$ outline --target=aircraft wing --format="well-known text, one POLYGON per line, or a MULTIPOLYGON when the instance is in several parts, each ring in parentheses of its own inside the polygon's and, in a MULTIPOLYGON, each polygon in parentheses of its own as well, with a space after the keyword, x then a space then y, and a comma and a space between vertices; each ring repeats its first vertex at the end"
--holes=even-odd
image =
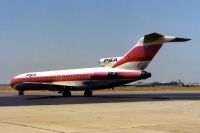
POLYGON ((17 84, 15 87, 15 89, 20 90, 46 90, 59 91, 65 89, 73 89, 74 87, 74 89, 77 87, 66 85, 67 84, 63 85, 56 84, 50 83, 39 83, 29 82, 25 82, 23 83, 17 84))

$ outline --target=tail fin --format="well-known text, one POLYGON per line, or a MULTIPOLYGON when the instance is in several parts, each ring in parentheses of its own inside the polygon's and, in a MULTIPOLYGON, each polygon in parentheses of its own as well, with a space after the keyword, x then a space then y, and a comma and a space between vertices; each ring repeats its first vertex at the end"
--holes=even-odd
POLYGON ((144 70, 148 65, 154 57, 161 47, 162 47, 163 43, 172 42, 181 42, 188 41, 191 39, 183 38, 179 38, 171 36, 164 36, 157 33, 153 33, 149 34, 144 36, 145 37, 140 38, 136 45, 128 52, 118 61, 111 67, 113 68, 117 68, 135 70, 144 70))

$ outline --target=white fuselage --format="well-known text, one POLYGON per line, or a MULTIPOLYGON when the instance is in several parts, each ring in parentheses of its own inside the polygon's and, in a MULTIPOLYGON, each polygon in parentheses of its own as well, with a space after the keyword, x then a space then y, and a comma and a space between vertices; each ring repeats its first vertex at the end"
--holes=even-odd
POLYGON ((15 84, 16 85, 22 83, 34 83, 63 86, 67 87, 67 88, 72 90, 89 89, 96 89, 109 88, 127 83, 141 79, 141 71, 112 68, 104 67, 97 67, 95 68, 74 69, 68 70, 47 71, 41 72, 35 72, 25 73, 17 76, 12 80, 11 85, 16 88, 15 84), (110 72, 112 74, 116 73, 120 75, 120 79, 119 77, 115 77, 109 78, 109 77, 110 72))

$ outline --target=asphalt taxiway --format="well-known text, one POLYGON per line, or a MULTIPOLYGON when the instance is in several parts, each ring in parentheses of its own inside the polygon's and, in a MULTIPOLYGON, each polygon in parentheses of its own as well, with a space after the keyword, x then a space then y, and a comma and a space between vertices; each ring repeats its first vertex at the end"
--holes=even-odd
POLYGON ((196 133, 200 133, 200 93, 196 92, 186 92, 182 93, 170 92, 154 92, 112 91, 99 91, 94 93, 94 97, 83 97, 81 92, 73 92, 73 97, 65 98, 58 94, 49 92, 26 92, 24 97, 17 96, 17 92, 0 92, 0 132, 13 133, 23 132, 36 133, 54 133, 98 133, 104 132, 111 133, 119 133, 123 132, 130 133, 134 132, 143 133, 189 133, 187 132, 196 133))

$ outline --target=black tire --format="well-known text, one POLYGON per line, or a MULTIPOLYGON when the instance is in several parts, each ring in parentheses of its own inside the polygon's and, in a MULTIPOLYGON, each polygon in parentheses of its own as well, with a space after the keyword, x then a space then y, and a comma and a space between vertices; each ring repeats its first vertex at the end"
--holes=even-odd
POLYGON ((70 97, 71 96, 71 92, 69 91, 63 91, 62 95, 63 93, 63 97, 70 97))
POLYGON ((25 95, 24 94, 24 91, 19 91, 18 95, 21 96, 25 95))
POLYGON ((92 97, 92 91, 90 90, 85 90, 84 92, 84 96, 87 97, 92 97))

